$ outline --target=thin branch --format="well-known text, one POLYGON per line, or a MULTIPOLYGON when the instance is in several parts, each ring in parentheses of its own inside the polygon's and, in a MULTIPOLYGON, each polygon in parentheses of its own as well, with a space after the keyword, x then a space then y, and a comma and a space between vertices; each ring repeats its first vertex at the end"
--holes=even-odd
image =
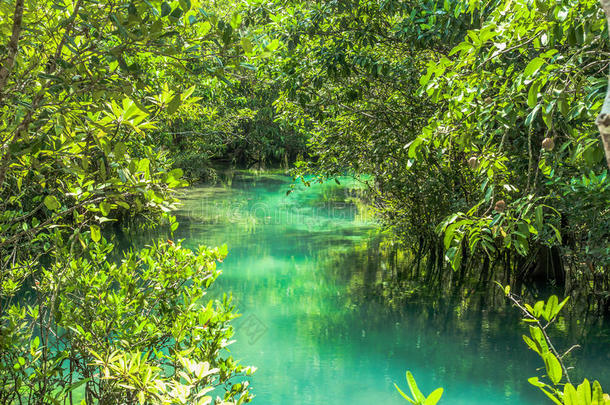
MULTIPOLYGON (((508 297, 513 303, 516 306, 523 312, 526 318, 530 320, 538 326, 544 337, 548 345, 550 350, 555 356, 558 360, 568 383, 572 383, 569 376, 568 369, 562 361, 562 357, 555 348, 550 338, 546 332, 546 326, 550 325, 550 321, 545 327, 541 324, 540 320, 530 313, 521 303, 514 294, 510 293, 509 292, 508 297)), ((573 346, 570 350, 572 350, 573 346)))

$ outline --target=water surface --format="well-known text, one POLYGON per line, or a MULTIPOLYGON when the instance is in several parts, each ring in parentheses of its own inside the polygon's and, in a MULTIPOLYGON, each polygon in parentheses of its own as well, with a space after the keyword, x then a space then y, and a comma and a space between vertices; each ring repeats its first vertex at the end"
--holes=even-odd
MULTIPOLYGON (((394 381, 406 391, 405 370, 411 370, 425 393, 441 386, 446 390, 440 404, 544 404, 544 397, 526 382, 527 377, 538 375, 539 358, 525 347, 520 335, 523 331, 515 316, 478 311, 461 311, 450 303, 416 302, 394 310, 366 295, 370 286, 379 282, 385 265, 379 259, 377 226, 360 206, 354 203, 349 190, 355 184, 314 184, 311 188, 298 187, 288 196, 291 178, 280 175, 237 174, 225 187, 192 187, 183 198, 184 206, 178 213, 181 223, 177 237, 186 239, 186 246, 228 244, 230 254, 222 265, 223 273, 216 283, 216 291, 232 292, 242 317, 236 322, 236 342, 231 347, 232 354, 244 364, 257 366, 258 370, 252 379, 255 405, 278 404, 406 404, 393 387, 394 381)), ((607 349, 600 362, 608 363, 607 349)))

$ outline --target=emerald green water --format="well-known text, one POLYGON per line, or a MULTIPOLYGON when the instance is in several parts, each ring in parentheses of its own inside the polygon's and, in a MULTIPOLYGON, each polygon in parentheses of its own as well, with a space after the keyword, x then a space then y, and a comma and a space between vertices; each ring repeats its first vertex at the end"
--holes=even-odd
MULTIPOLYGON (((376 224, 355 204, 346 202, 346 189, 333 183, 301 188, 286 196, 292 179, 281 175, 244 175, 233 176, 231 186, 191 188, 183 198, 184 206, 178 213, 181 224, 177 237, 186 239, 187 246, 228 244, 229 255, 222 265, 223 273, 216 283, 216 291, 232 292, 242 317, 236 322, 236 341, 231 347, 232 354, 244 364, 258 366, 253 379, 254 404, 406 404, 393 387, 394 382, 406 389, 404 374, 407 369, 412 371, 424 393, 442 385, 446 391, 440 404, 541 404, 545 400, 525 379, 537 374, 540 361, 525 346, 520 336, 523 330, 514 316, 477 311, 462 311, 441 301, 417 302, 398 309, 391 309, 366 295, 369 287, 380 281, 386 271, 379 254, 376 224)), ((605 350, 582 361, 597 378, 604 378, 599 373, 608 372, 609 351, 605 350)))

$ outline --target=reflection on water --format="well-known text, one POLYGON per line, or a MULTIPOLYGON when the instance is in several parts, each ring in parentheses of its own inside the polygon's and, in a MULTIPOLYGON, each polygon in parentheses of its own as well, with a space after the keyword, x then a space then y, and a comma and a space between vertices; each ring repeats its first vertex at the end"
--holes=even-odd
MULTIPOLYGON (((525 379, 536 374, 541 362, 525 346, 520 336, 523 330, 514 311, 489 312, 482 308, 464 310, 450 297, 433 301, 421 299, 391 310, 370 293, 387 275, 379 250, 379 238, 375 223, 349 191, 357 184, 318 184, 306 190, 299 188, 287 197, 291 179, 281 175, 236 174, 229 187, 198 187, 190 189, 183 198, 184 206, 178 214, 181 225, 176 236, 184 239, 189 246, 229 244, 229 256, 222 265, 223 273, 215 287, 218 292, 231 291, 243 316, 236 323, 236 342, 232 347, 234 357, 259 368, 253 379, 255 404, 405 404, 395 390, 393 382, 405 387, 404 373, 408 369, 414 373, 422 389, 428 392, 439 386, 445 387, 444 404, 540 404, 544 399, 525 379)), ((581 360, 582 365, 597 373, 608 370, 608 348, 581 360)))

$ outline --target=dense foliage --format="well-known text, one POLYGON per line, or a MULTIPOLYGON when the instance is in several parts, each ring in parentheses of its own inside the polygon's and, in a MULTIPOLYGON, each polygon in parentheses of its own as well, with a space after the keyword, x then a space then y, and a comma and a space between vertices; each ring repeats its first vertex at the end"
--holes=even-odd
MULTIPOLYGON (((413 269, 397 272, 398 288, 405 289, 405 274, 421 275, 431 288, 469 278, 483 284, 500 277, 519 293, 537 281, 584 294, 601 313, 610 314, 610 180, 595 120, 605 99, 609 58, 608 26, 597 0, 399 0, 265 1, 135 0, 67 1, 0 1, 0 400, 4 402, 85 402, 170 403, 249 402, 248 381, 232 379, 251 370, 240 366, 224 350, 232 334, 230 321, 235 315, 229 302, 211 302, 205 297, 226 251, 202 247, 195 253, 168 239, 123 256, 110 240, 108 226, 167 224, 170 238, 178 225, 169 213, 176 205, 175 189, 187 185, 183 178, 214 180, 213 164, 259 166, 296 163, 295 176, 307 183, 305 173, 331 179, 345 173, 368 175, 368 198, 402 250, 390 255, 414 258, 413 269)), ((544 359, 551 384, 534 382, 557 403, 588 387, 570 385, 565 368, 557 372, 558 353, 543 347, 548 338, 532 332, 534 348, 544 359)), ((528 313, 541 331, 540 317, 552 322, 554 317, 533 307, 528 313)), ((427 399, 411 387, 419 403, 427 399)), ((429 403, 441 398, 436 390, 429 403)))
POLYGON ((608 306, 610 226, 610 183, 595 119, 603 102, 607 83, 608 55, 607 30, 603 13, 596 1, 528 1, 360 2, 340 1, 299 3, 276 10, 269 17, 273 31, 284 40, 281 55, 274 59, 275 75, 285 88, 277 103, 285 117, 310 133, 309 159, 297 164, 302 174, 313 170, 330 178, 346 171, 374 175, 370 188, 379 213, 407 247, 428 254, 431 269, 442 272, 448 267, 470 275, 486 274, 490 263, 502 263, 509 281, 516 286, 535 279, 575 288, 584 287, 597 296, 602 308, 608 306))
POLYGON ((232 76, 233 80, 224 82, 215 77, 199 81, 195 94, 198 99, 196 107, 170 117, 153 135, 156 144, 161 145, 174 156, 174 167, 183 169, 186 177, 191 180, 215 181, 215 167, 254 167, 258 169, 281 165, 286 168, 305 150, 305 138, 279 119, 273 105, 277 92, 272 83, 266 83, 250 70, 250 66, 232 76))
POLYGON ((155 144, 161 146, 174 156, 174 167, 183 169, 187 177, 194 181, 200 180, 215 181, 215 167, 232 166, 262 168, 281 165, 286 168, 304 152, 306 136, 277 114, 274 103, 281 89, 280 85, 272 80, 264 68, 266 59, 271 58, 280 45, 279 39, 271 37, 263 28, 265 9, 247 3, 215 2, 209 13, 212 19, 220 19, 217 28, 228 48, 235 50, 243 58, 236 58, 233 53, 222 58, 189 63, 189 74, 185 78, 183 70, 165 69, 164 76, 173 83, 196 83, 193 95, 197 97, 198 103, 191 108, 182 108, 178 113, 166 118, 152 135, 155 144))
POLYGON ((178 226, 168 213, 176 202, 172 189, 185 185, 181 170, 172 168, 167 153, 152 142, 151 133, 160 120, 191 107, 196 100, 188 74, 197 66, 205 66, 210 77, 221 77, 229 68, 217 64, 238 65, 243 51, 237 33, 231 33, 229 24, 206 10, 199 1, 132 1, 70 2, 18 0, 0 3, 2 58, 0 68, 0 389, 1 402, 56 403, 81 398, 88 402, 163 403, 202 403, 250 400, 246 383, 231 385, 230 379, 243 369, 222 351, 232 333, 229 322, 234 316, 228 303, 215 306, 204 301, 206 290, 218 274, 214 264, 225 254, 202 248, 195 253, 165 241, 121 258, 102 237, 102 226, 136 217, 169 223, 172 231, 178 226), (171 80, 181 72, 183 80, 171 80))
POLYGON ((234 400, 240 403, 248 399, 248 381, 232 385, 229 379, 237 373, 250 373, 251 369, 240 366, 222 350, 229 344, 232 331, 228 322, 236 316, 227 302, 215 304, 205 300, 206 291, 218 275, 216 263, 224 258, 226 250, 200 248, 196 253, 169 242, 160 242, 135 253, 129 253, 117 264, 108 256, 114 247, 109 243, 90 243, 87 252, 70 253, 68 245, 54 252, 50 265, 40 273, 26 296, 35 295, 34 303, 13 304, 5 310, 4 322, 10 322, 4 329, 0 362, 0 400, 4 403, 53 403, 83 399, 88 403, 161 403, 206 404, 211 402, 218 386, 225 389, 224 400, 234 400), (36 323, 34 328, 30 327, 33 319, 36 323))

